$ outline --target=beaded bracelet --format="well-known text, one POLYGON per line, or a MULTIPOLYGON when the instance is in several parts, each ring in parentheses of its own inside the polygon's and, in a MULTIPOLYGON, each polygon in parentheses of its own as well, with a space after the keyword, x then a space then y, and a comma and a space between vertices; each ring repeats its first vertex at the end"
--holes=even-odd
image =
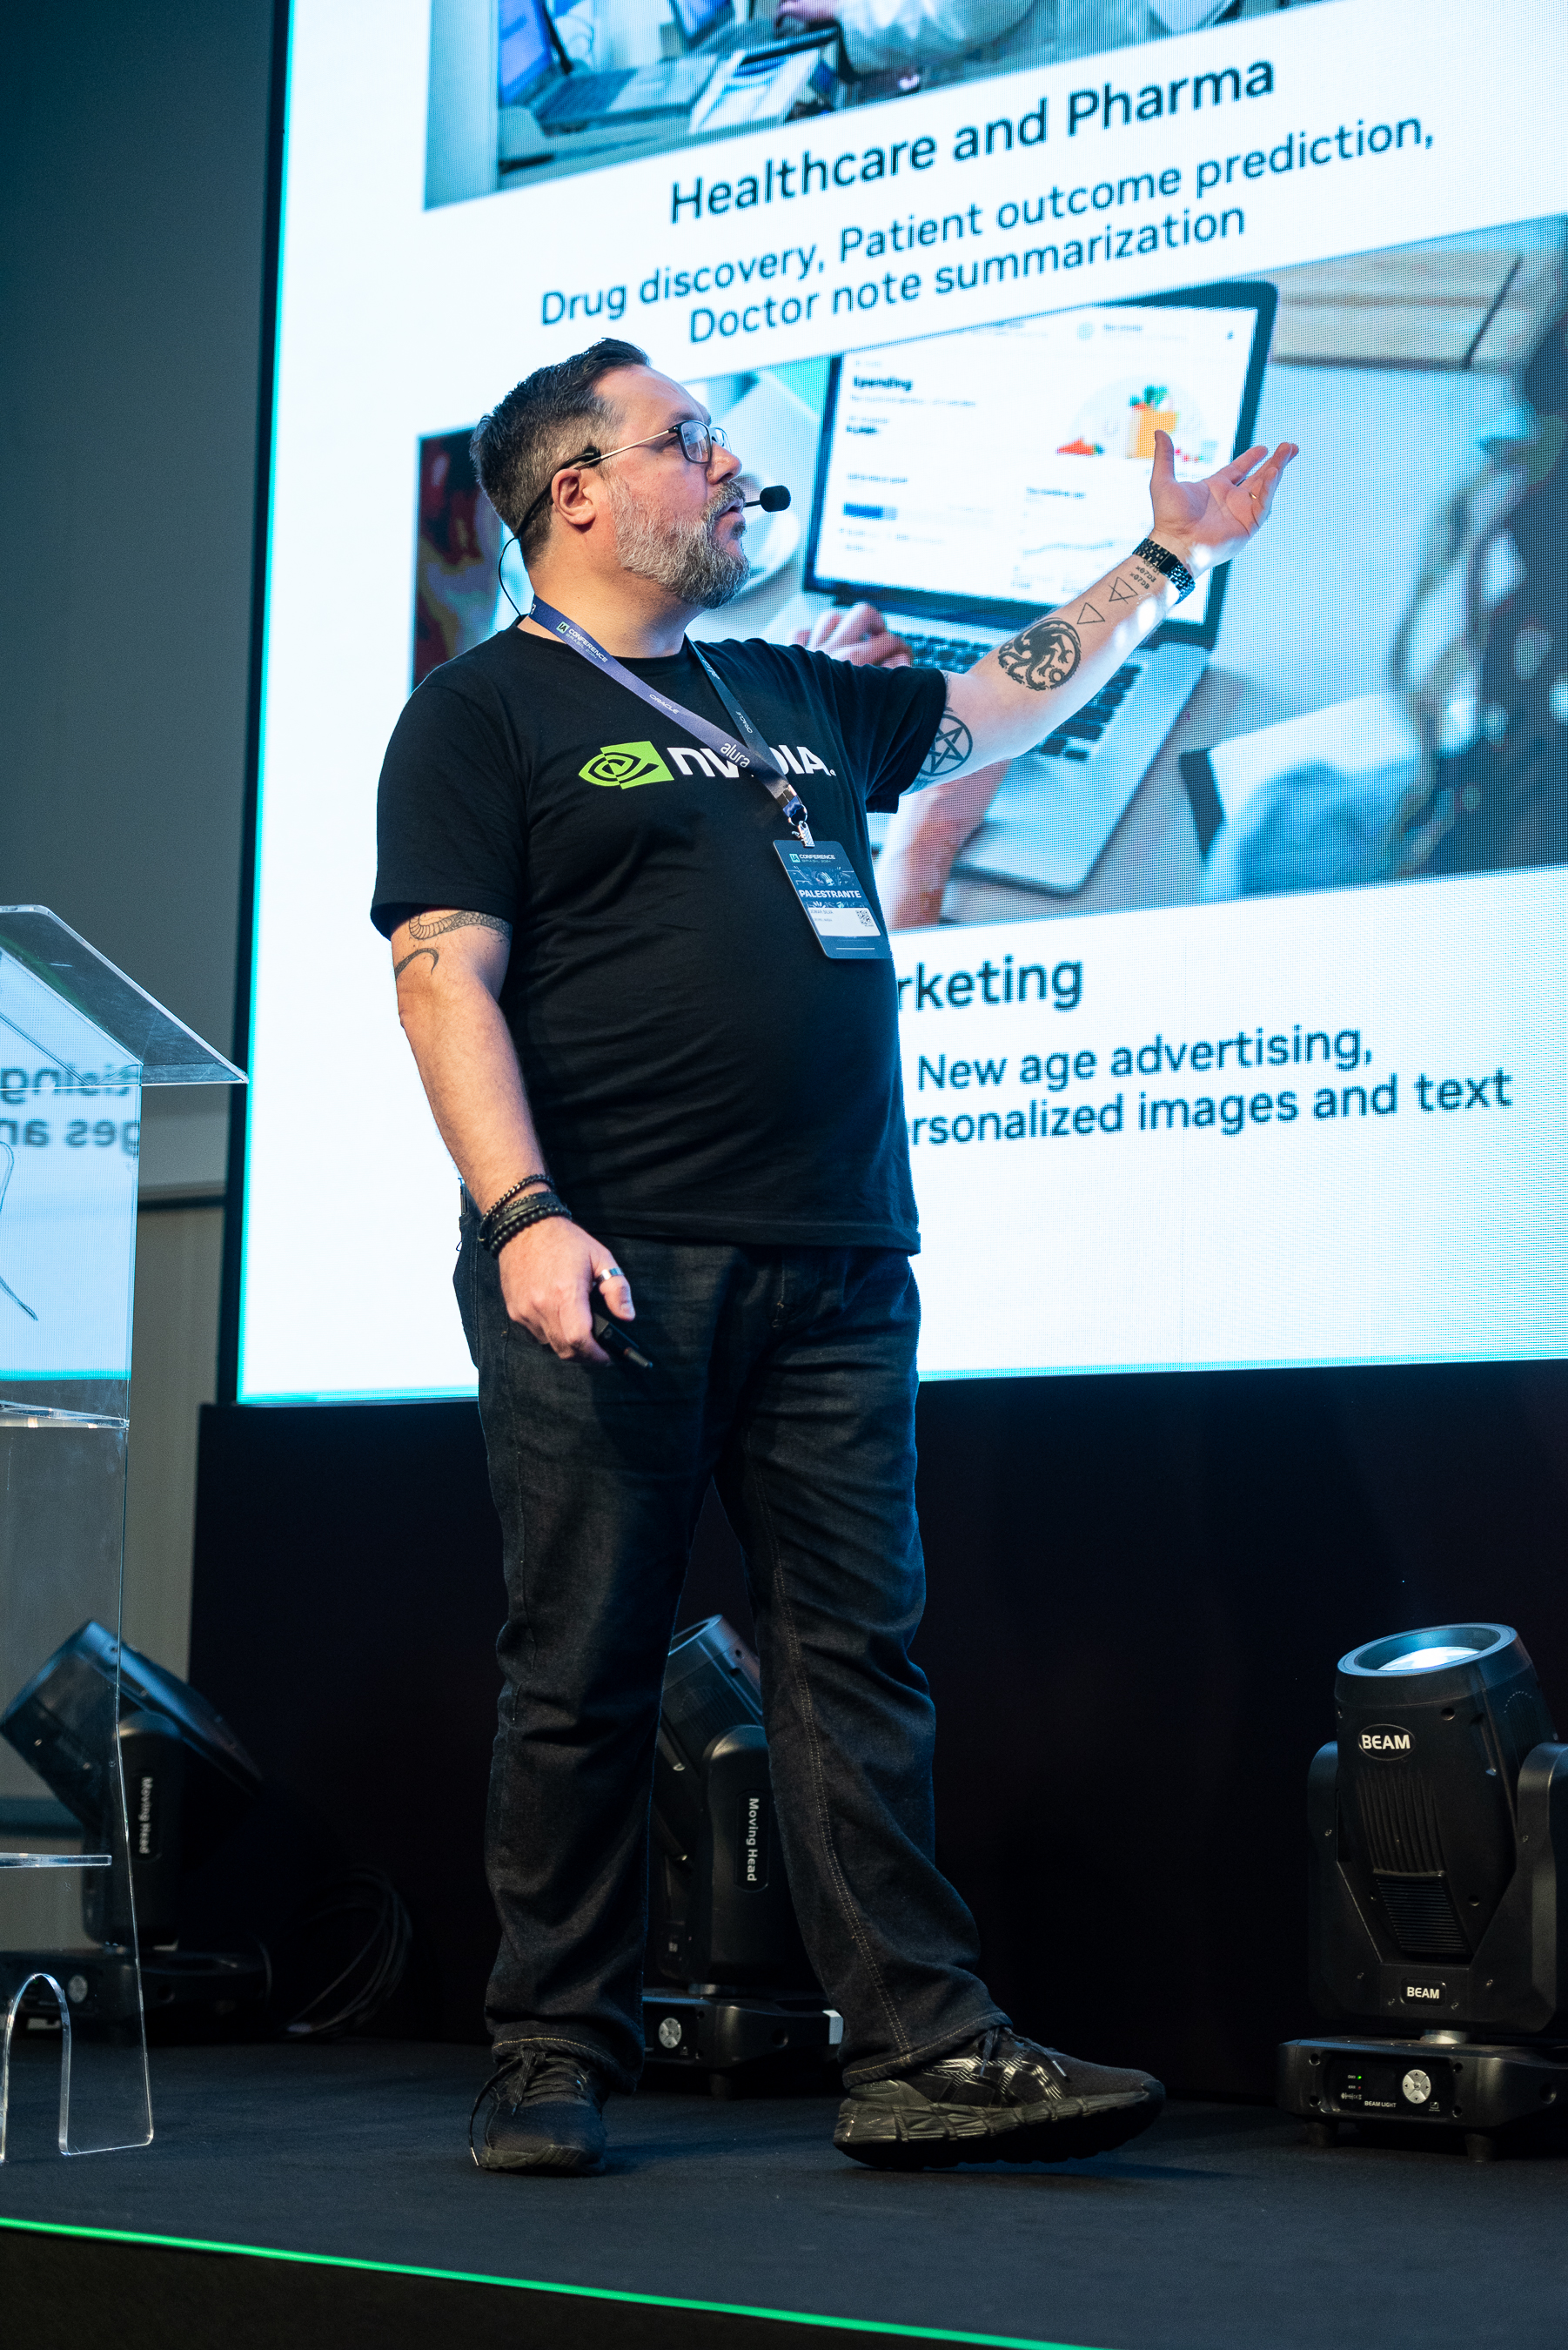
POLYGON ((496 1199, 483 1214, 481 1220, 481 1237, 484 1236, 487 1229, 492 1229, 500 1211, 511 1201, 532 1186, 539 1184, 550 1186, 552 1179, 545 1170, 536 1170, 526 1175, 496 1199))
POLYGON ((1134 560, 1143 560, 1169 579, 1178 590, 1178 602, 1183 600, 1194 591, 1197 583, 1194 576, 1184 563, 1153 539, 1147 537, 1134 551, 1134 560))
POLYGON ((551 1191, 537 1195, 514 1209, 498 1226, 488 1233, 481 1232, 482 1243, 493 1256, 498 1256, 502 1249, 514 1237, 534 1224, 552 1217, 571 1217, 570 1208, 551 1191))

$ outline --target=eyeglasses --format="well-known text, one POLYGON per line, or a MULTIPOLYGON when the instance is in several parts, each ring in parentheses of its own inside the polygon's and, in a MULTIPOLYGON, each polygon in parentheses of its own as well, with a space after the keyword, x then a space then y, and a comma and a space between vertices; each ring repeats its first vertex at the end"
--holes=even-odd
POLYGON ((580 465, 599 465, 616 455, 670 440, 677 440, 685 461, 705 466, 711 463, 714 449, 728 451, 731 443, 724 428, 695 419, 686 419, 643 439, 600 453, 590 444, 577 455, 554 469, 548 482, 525 514, 515 535, 521 542, 535 517, 552 496, 554 483, 560 472, 580 465))
POLYGON ((635 448, 653 445, 666 439, 678 438, 685 460, 706 466, 710 463, 713 449, 727 450, 730 446, 728 435, 722 427, 693 419, 687 419, 645 439, 597 455, 587 452, 580 459, 567 462, 601 463, 611 457, 635 448))

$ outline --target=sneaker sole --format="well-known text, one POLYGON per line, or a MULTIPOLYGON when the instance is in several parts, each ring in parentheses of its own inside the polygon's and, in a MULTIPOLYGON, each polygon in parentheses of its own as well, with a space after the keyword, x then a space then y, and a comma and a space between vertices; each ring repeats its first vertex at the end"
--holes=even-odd
POLYGON ((473 2149, 475 2162, 482 2170, 516 2175, 535 2174, 562 2177, 585 2177, 601 2174, 606 2167, 604 2154, 589 2154, 579 2148, 549 2146, 530 2153, 511 2153, 489 2147, 473 2149))
POLYGON ((1035 2106, 985 2113, 973 2107, 930 2103, 863 2110, 853 2104, 836 2128, 834 2144, 846 2156, 874 2168, 904 2171, 988 2162, 1060 2162, 1081 2159, 1115 2149, 1153 2125, 1163 2109, 1164 2096, 1140 2094, 1079 2104, 1077 2112, 1042 2121, 1035 2106))

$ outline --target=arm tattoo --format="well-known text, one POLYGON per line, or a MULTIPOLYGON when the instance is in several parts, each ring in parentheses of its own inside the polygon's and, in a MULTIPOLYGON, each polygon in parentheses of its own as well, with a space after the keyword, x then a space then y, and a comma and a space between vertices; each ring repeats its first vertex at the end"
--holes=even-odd
POLYGON ((1109 590, 1107 600, 1112 603, 1138 602, 1168 585, 1164 577, 1147 566, 1135 560, 1130 562, 1127 569, 1119 573, 1109 590))
POLYGON ((945 711, 924 762, 918 772, 916 782, 929 784, 952 774, 968 761, 972 750, 972 735, 966 724, 950 708, 945 711))
POLYGON ((422 941, 466 926, 486 929, 510 939, 512 927, 504 921, 483 913, 469 911, 450 911, 432 919, 418 915, 411 919, 409 927, 411 937, 422 941))
MULTIPOLYGON (((462 928, 478 928, 492 931, 509 940, 511 936, 511 925, 480 911, 450 911, 434 918, 415 915, 409 923, 410 935, 416 940, 429 940, 462 928)), ((400 978, 407 968, 422 954, 429 957, 433 973, 440 962, 439 950, 427 945, 415 948, 394 965, 394 979, 400 978)))
POLYGON ((1067 682, 1079 666, 1082 648, 1079 637, 1074 626, 1060 619, 1042 619, 997 649, 996 658, 1005 674, 1033 691, 1056 690, 1067 682))

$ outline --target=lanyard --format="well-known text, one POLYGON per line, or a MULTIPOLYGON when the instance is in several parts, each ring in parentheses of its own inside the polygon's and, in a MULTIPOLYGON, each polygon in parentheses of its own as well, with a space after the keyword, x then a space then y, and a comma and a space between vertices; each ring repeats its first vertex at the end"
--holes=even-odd
POLYGON ((645 702, 682 725, 731 766, 753 772, 778 805, 784 820, 805 846, 813 846, 806 809, 791 780, 752 722, 697 645, 691 648, 732 723, 740 740, 725 735, 710 723, 640 679, 597 642, 585 629, 535 595, 527 615, 645 702))

